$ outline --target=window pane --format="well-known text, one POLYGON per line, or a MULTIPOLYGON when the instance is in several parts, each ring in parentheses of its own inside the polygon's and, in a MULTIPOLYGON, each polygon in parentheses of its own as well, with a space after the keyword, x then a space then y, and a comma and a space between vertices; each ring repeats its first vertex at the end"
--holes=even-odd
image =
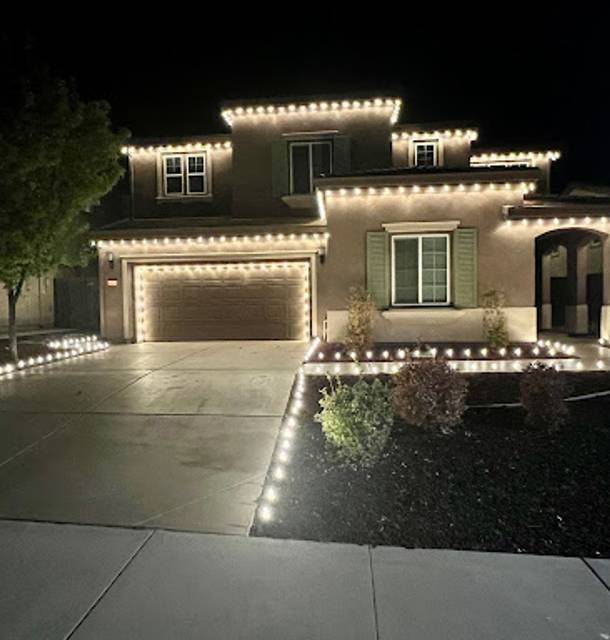
POLYGON ((435 146, 434 142, 429 144, 417 144, 415 148, 416 150, 416 165, 420 167, 431 167, 435 166, 435 146))
POLYGON ((311 189, 309 159, 309 146, 297 145, 291 145, 292 188, 292 193, 309 193, 311 189))
POLYGON ((178 157, 169 157, 165 159, 166 175, 175 174, 181 175, 182 171, 182 158, 178 157))
POLYGON ((188 169, 189 173, 204 173, 204 156, 189 156, 188 161, 188 169))
POLYGON ((423 285, 422 288, 422 296, 423 300, 427 302, 431 302, 434 301, 435 294, 434 293, 435 289, 433 286, 423 285))
POLYGON ((394 240, 395 298, 395 303, 418 303, 418 238, 403 238, 394 240))
POLYGON ((447 302, 447 238, 443 237, 422 237, 422 303, 438 303, 447 302))
POLYGON ((170 194, 181 193, 183 192, 182 185, 182 177, 178 176, 172 177, 171 176, 166 178, 166 193, 170 194))
POLYGON ((331 144, 326 142, 322 143, 314 143, 312 147, 313 159, 313 173, 314 177, 319 177, 323 175, 329 175, 331 170, 331 144))
POLYGON ((189 189, 189 193, 203 193, 205 189, 204 180, 204 176, 189 176, 188 181, 189 189))

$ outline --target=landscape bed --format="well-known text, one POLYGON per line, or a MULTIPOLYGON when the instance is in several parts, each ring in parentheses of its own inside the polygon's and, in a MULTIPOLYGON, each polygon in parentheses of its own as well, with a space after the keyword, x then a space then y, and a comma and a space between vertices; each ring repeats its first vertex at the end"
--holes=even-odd
MULTIPOLYGON (((462 424, 450 436, 409 426, 396 418, 388 447, 377 465, 369 470, 357 470, 338 463, 313 415, 318 411, 319 390, 328 384, 326 377, 306 377, 304 403, 285 478, 279 485, 280 494, 271 520, 263 523, 258 516, 252 528, 251 535, 366 544, 599 557, 610 557, 610 471, 610 396, 570 403, 571 421, 555 433, 526 426, 522 408, 468 409, 462 424)), ((468 405, 518 401, 519 374, 466 374, 470 383, 468 405)), ((572 396, 610 389, 610 374, 603 372, 566 374, 572 396)))
MULTIPOLYGON (((21 338, 18 340, 19 358, 27 359, 31 357, 45 356, 54 351, 48 347, 42 339, 29 339, 21 338)), ((9 344, 7 339, 0 339, 0 366, 6 364, 11 363, 12 361, 9 349, 9 344)))

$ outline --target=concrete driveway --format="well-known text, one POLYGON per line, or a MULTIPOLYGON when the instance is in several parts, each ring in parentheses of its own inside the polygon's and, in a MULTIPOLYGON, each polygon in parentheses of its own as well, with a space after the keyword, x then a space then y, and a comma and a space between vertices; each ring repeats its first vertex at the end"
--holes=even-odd
POLYGON ((194 343, 155 343, 115 346, 106 352, 61 363, 0 383, 0 518, 172 528, 197 531, 245 534, 251 522, 295 372, 307 346, 303 342, 202 342, 194 343))

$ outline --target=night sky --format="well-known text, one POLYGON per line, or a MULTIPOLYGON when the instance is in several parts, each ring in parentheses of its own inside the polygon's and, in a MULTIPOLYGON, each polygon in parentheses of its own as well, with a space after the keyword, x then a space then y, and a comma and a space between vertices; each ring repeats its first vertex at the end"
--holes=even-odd
POLYGON ((80 94, 87 99, 103 98, 111 103, 114 125, 128 127, 134 136, 191 135, 226 131, 217 108, 223 99, 319 94, 398 94, 405 100, 401 122, 461 121, 480 126, 479 146, 560 148, 564 156, 554 169, 553 186, 556 192, 571 180, 610 185, 610 90, 610 58, 607 39, 570 23, 542 28, 523 19, 510 24, 492 19, 493 28, 477 28, 466 20, 440 29, 433 22, 404 22, 384 5, 382 20, 373 22, 358 14, 358 29, 342 18, 323 17, 296 28, 297 16, 286 15, 286 26, 266 29, 256 25, 262 14, 253 17, 245 36, 229 14, 241 12, 238 4, 228 5, 222 21, 190 21, 184 12, 179 37, 172 25, 172 12, 156 15, 156 28, 111 17, 90 19, 86 28, 32 24, 8 35, 15 51, 27 32, 36 53, 58 75, 75 77, 80 94), (162 33, 158 24, 168 18, 162 33))

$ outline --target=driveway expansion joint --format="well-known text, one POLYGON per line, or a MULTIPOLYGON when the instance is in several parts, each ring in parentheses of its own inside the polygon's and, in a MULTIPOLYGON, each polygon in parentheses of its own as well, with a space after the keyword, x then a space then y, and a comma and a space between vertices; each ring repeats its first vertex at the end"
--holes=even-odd
POLYGON ((139 554, 147 543, 149 542, 155 533, 155 531, 151 530, 144 540, 139 545, 123 565, 114 577, 110 580, 108 584, 102 591, 70 632, 66 635, 65 640, 69 640, 99 604, 139 554))
POLYGON ((610 585, 603 579, 595 568, 584 556, 581 560, 590 571, 608 592, 610 592, 610 585))
POLYGON ((380 640, 377 599, 376 595, 374 571, 372 553, 372 549, 371 545, 367 545, 367 551, 369 562, 369 567, 371 583, 372 607, 374 620, 375 632, 375 636, 376 640, 380 640))

